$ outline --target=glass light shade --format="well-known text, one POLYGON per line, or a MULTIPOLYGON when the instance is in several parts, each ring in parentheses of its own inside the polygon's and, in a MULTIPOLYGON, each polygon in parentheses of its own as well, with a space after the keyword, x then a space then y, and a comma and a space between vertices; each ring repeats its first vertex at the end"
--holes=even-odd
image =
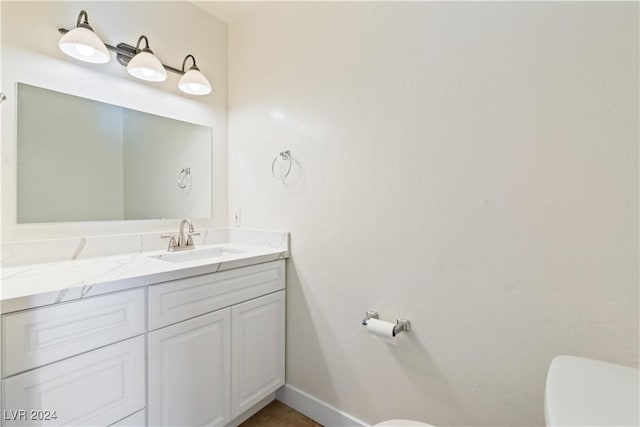
POLYGON ((110 59, 110 55, 105 45, 101 40, 94 32, 87 28, 82 27, 78 27, 71 30, 62 36, 58 43, 60 49, 66 54, 74 58, 85 62, 94 63, 107 63, 110 59))
POLYGON ((127 66, 127 70, 129 74, 137 78, 148 81, 164 81, 167 77, 167 73, 160 61, 150 52, 146 51, 140 52, 131 59, 127 66))
POLYGON ((210 83, 207 79, 199 70, 192 68, 183 75, 179 81, 178 85, 180 90, 188 94, 195 95, 204 95, 209 94, 212 90, 210 83))

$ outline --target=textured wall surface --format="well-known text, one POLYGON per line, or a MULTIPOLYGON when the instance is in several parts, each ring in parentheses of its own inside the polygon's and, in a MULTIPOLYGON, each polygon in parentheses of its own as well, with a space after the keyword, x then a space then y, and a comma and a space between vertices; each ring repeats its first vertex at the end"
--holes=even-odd
POLYGON ((86 1, 20 2, 2 1, 1 19, 2 90, 9 98, 2 105, 1 179, 2 183, 2 241, 6 241, 163 230, 177 228, 178 220, 125 221, 30 225, 16 226, 16 140, 16 83, 20 82, 163 116, 212 127, 213 203, 213 218, 199 222, 197 226, 226 226, 228 213, 227 200, 227 122, 227 25, 188 2, 128 2, 86 1), (167 81, 160 83, 143 82, 128 75, 125 68, 117 63, 113 54, 109 64, 95 65, 75 60, 62 53, 57 46, 60 35, 56 29, 74 27, 81 9, 88 11, 90 24, 105 43, 113 45, 124 42, 134 46, 140 34, 146 35, 155 54, 163 63, 179 68, 186 54, 193 54, 202 72, 207 75, 213 87, 213 94, 202 97, 187 96, 177 89, 178 75, 170 72, 167 81))
POLYGON ((557 354, 580 355, 632 366, 638 364, 638 3, 275 3, 269 2, 229 26, 230 78, 229 132, 230 208, 241 207, 244 227, 290 230, 292 258, 288 265, 287 383, 369 423, 397 417, 420 419, 438 425, 543 425, 543 384, 550 360, 557 354), (359 324, 366 309, 377 309, 383 319, 409 318, 414 330, 395 347, 371 339, 359 324), (292 176, 283 185, 271 177, 271 162, 276 153, 289 148, 295 160, 292 176))

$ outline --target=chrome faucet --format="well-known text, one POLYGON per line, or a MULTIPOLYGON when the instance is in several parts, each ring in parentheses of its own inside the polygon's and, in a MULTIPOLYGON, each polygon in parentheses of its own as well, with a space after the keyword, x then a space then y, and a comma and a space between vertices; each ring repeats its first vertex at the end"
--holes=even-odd
POLYGON ((179 229, 179 234, 176 236, 166 235, 162 235, 161 238, 166 238, 170 239, 169 241, 168 250, 169 252, 193 249, 195 248, 193 241, 192 236, 201 234, 195 232, 191 220, 186 218, 181 221, 179 229), (188 225, 188 230, 186 237, 184 230, 185 225, 188 225))

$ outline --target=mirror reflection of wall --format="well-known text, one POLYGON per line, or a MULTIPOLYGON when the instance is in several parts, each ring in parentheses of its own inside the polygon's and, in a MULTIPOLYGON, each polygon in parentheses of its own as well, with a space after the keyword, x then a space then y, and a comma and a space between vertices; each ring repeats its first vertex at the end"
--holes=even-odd
POLYGON ((18 83, 18 140, 17 217, 18 223, 37 223, 171 218, 211 218, 211 184, 212 134, 210 128, 18 83), (186 181, 182 171, 189 167, 189 176, 186 181))

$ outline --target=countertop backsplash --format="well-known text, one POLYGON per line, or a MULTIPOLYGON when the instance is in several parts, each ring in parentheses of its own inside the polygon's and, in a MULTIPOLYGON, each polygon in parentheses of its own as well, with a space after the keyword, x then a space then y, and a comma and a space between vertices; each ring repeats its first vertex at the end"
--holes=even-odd
MULTIPOLYGON (((1 267, 5 268, 25 265, 93 258, 107 256, 138 253, 161 250, 167 248, 169 240, 161 239, 161 235, 177 235, 177 229, 168 231, 100 236, 83 236, 71 238, 12 242, 0 243, 0 255, 1 267)), ((220 243, 239 243, 276 249, 283 248, 288 251, 288 233, 275 231, 250 230, 235 228, 210 228, 196 231, 201 233, 193 236, 195 247, 220 243)))

